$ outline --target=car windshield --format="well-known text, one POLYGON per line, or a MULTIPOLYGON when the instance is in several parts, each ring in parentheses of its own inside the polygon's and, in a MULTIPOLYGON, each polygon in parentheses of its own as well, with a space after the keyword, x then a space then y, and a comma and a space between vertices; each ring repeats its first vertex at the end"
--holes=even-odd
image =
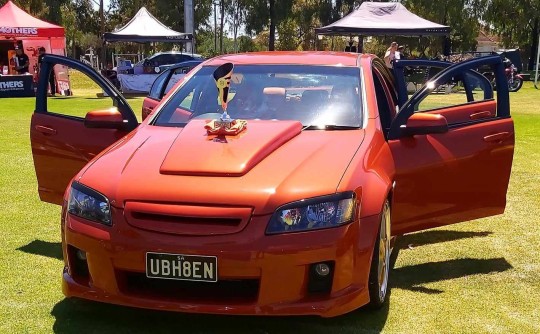
MULTIPOLYGON (((307 128, 359 128, 362 123, 359 68, 348 67, 294 65, 235 65, 230 86, 227 112, 233 119, 298 120, 307 128)), ((184 126, 189 120, 197 118, 210 119, 219 117, 223 112, 218 96, 218 90, 213 75, 216 66, 205 66, 183 83, 153 121, 154 126, 184 126)))

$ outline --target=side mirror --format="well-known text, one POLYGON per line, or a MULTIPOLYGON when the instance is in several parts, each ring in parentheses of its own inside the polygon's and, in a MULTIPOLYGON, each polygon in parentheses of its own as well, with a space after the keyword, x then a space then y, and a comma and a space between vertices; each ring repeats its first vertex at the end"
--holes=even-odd
POLYGON ((402 134, 407 136, 431 134, 444 133, 448 132, 448 126, 447 119, 443 116, 438 114, 420 113, 414 113, 407 121, 406 126, 402 127, 402 134))
POLYGON ((86 114, 84 122, 85 127, 90 128, 122 129, 126 123, 125 123, 122 115, 116 107, 108 109, 91 111, 86 114))

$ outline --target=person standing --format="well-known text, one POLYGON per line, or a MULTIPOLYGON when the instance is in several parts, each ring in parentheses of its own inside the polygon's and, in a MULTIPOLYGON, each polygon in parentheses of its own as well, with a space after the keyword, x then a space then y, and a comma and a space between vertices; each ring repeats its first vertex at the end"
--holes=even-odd
POLYGON ((400 45, 397 49, 396 53, 395 54, 395 59, 402 60, 406 60, 408 58, 406 54, 405 53, 405 47, 402 45, 400 45))
MULTIPOLYGON (((50 87, 50 92, 51 96, 55 96, 56 90, 54 68, 51 68, 49 75, 49 79, 48 79, 50 87)), ((39 81, 39 76, 41 72, 42 60, 46 50, 45 49, 44 47, 39 47, 38 50, 39 53, 38 58, 38 79, 39 81)))
POLYGON ((397 42, 392 42, 390 46, 387 50, 384 56, 384 61, 385 63, 388 68, 393 68, 393 62, 396 58, 396 53, 398 45, 397 42))
POLYGON ((15 70, 16 70, 18 74, 24 74, 29 72, 29 57, 25 54, 23 50, 22 45, 17 45, 15 46, 16 54, 14 57, 16 58, 16 65, 15 70))

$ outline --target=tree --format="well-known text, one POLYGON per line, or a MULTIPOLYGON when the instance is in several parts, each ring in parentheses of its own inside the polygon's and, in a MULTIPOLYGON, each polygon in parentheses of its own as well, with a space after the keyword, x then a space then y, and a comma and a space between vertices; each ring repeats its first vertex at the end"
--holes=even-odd
POLYGON ((408 10, 421 17, 439 24, 450 26, 451 30, 450 39, 446 41, 443 36, 438 42, 436 39, 417 39, 416 46, 423 50, 430 49, 432 54, 437 51, 450 51, 450 45, 453 51, 470 51, 476 49, 476 39, 478 36, 480 28, 480 24, 479 20, 481 11, 479 0, 449 0, 443 1, 421 0, 404 0, 400 2, 406 6, 408 10))
POLYGON ((276 27, 279 23, 290 15, 294 0, 246 0, 247 15, 246 18, 246 31, 251 34, 254 32, 258 34, 265 30, 269 30, 268 50, 273 51, 275 47, 276 27))
MULTIPOLYGON (((32 15, 37 17, 40 18, 44 18, 47 13, 47 7, 42 0, 13 0, 14 3, 21 8, 32 15)), ((9 1, 7 0, 0 0, 0 6, 2 6, 9 1)))
POLYGON ((223 42, 224 28, 225 10, 226 4, 225 0, 220 0, 220 4, 219 2, 220 8, 220 33, 219 37, 220 43, 220 54, 224 53, 223 52, 223 42))
POLYGON ((518 46, 523 47, 525 56, 529 58, 528 68, 532 70, 536 57, 536 51, 538 47, 538 37, 540 33, 540 0, 477 0, 479 4, 485 8, 482 18, 488 25, 488 28, 500 35, 503 43, 505 47, 514 47, 518 46), (528 44, 531 47, 527 48, 528 44))
POLYGON ((247 13, 246 0, 230 0, 230 5, 226 7, 227 17, 227 22, 231 28, 233 36, 234 46, 234 52, 238 52, 239 47, 237 42, 238 34, 240 27, 245 24, 245 20, 247 13))
POLYGON ((62 6, 69 3, 71 1, 67 0, 45 0, 44 3, 48 9, 46 15, 43 17, 48 21, 57 24, 63 24, 62 19, 61 6, 62 6))

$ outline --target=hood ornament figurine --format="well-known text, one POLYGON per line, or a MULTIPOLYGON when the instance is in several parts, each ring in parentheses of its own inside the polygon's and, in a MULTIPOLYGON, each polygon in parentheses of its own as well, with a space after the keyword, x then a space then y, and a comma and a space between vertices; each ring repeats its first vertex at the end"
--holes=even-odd
POLYGON ((234 66, 232 63, 225 63, 216 69, 213 74, 218 90, 218 96, 223 112, 219 120, 217 118, 206 123, 205 128, 209 135, 237 135, 247 127, 247 121, 243 120, 233 120, 227 112, 228 95, 234 66))

